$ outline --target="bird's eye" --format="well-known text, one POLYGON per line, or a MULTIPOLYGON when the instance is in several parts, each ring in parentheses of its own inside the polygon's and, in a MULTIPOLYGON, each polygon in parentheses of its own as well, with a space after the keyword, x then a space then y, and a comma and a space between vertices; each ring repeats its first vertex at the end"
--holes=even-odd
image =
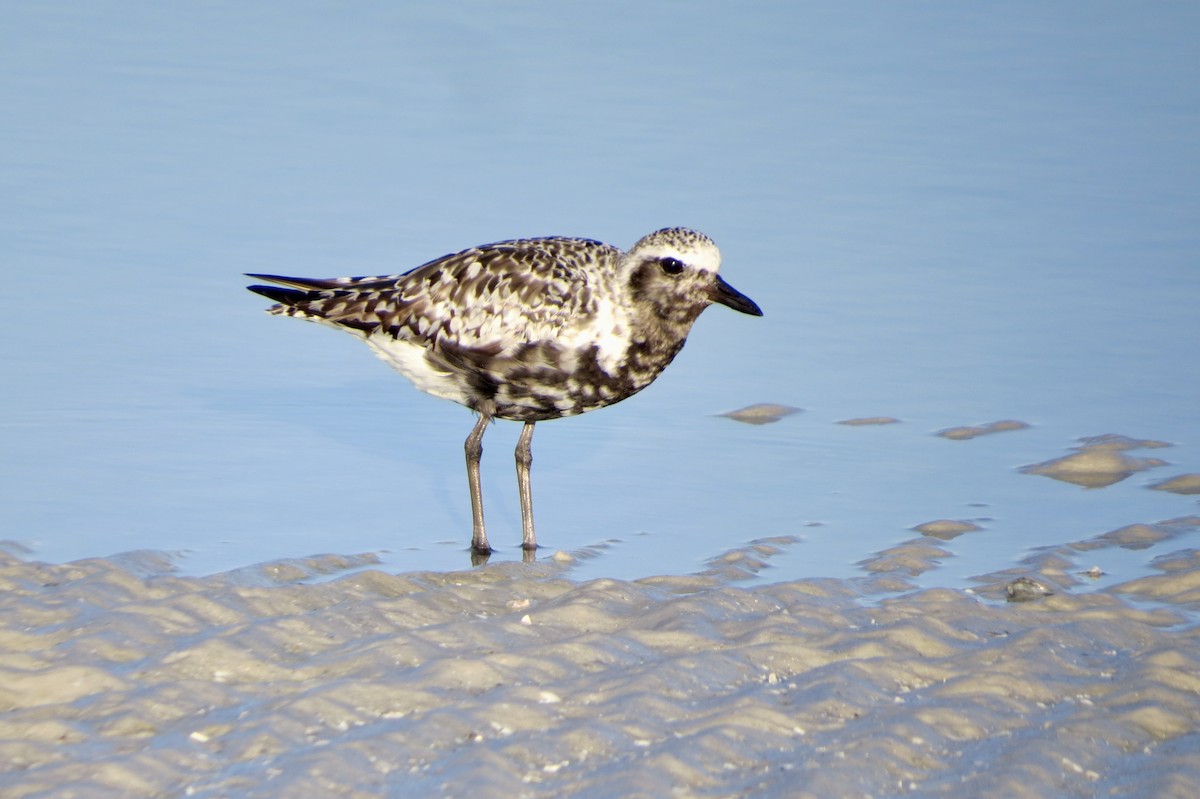
POLYGON ((679 275, 684 269, 684 264, 678 259, 670 257, 665 257, 660 260, 660 265, 663 272, 669 275, 679 275))

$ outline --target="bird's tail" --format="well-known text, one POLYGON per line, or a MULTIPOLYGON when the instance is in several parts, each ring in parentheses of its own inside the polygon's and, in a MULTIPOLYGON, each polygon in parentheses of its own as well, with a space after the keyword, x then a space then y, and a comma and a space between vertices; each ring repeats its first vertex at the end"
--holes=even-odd
POLYGON ((268 313, 306 318, 321 318, 320 314, 311 313, 309 307, 311 303, 319 298, 322 292, 345 287, 335 280, 301 278, 262 274, 246 273, 247 277, 270 282, 280 285, 249 285, 247 289, 270 299, 278 304, 267 309, 268 313))
POLYGON ((394 288, 396 277, 313 279, 247 273, 248 277, 264 280, 280 285, 249 285, 248 289, 278 303, 267 309, 268 313, 321 322, 362 334, 374 333, 381 326, 390 327, 396 323, 396 311, 387 303, 381 303, 377 294, 381 290, 394 288))

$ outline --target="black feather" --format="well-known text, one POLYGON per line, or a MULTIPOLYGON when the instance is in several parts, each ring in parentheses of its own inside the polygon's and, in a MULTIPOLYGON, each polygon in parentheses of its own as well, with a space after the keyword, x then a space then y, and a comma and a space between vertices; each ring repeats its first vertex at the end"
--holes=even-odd
POLYGON ((276 286, 258 285, 250 285, 247 289, 283 305, 294 306, 299 302, 308 298, 310 292, 276 286))

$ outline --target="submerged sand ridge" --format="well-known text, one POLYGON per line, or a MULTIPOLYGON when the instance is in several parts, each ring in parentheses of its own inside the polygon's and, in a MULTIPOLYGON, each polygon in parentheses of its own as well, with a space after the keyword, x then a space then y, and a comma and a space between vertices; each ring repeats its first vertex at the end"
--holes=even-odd
MULTIPOLYGON (((48 565, 4 555, 0 577, 0 793, 6 797, 267 796, 961 796, 1200 796, 1200 630, 1170 605, 1176 598, 1193 603, 1200 562, 1185 554, 1173 559, 1149 589, 1166 607, 1141 610, 1113 591, 1076 595, 1064 591, 1023 605, 989 602, 967 591, 934 589, 872 602, 848 581, 808 580, 737 589, 720 575, 575 583, 565 562, 502 563, 463 573, 394 575, 368 569, 322 584, 268 583, 359 561, 320 558, 261 569, 257 585, 244 572, 203 578, 177 578, 154 556, 48 565)), ((724 560, 740 563, 771 555, 768 544, 724 560)))

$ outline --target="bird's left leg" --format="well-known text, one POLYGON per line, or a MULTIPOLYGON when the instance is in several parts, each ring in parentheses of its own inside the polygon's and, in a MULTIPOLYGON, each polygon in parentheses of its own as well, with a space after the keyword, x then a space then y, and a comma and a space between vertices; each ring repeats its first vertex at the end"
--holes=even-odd
POLYGON ((473 527, 471 549, 477 554, 488 554, 492 551, 487 539, 484 522, 480 472, 480 462, 482 454, 482 439, 487 426, 491 419, 490 415, 481 412, 479 419, 465 442, 465 452, 472 510, 473 527))

